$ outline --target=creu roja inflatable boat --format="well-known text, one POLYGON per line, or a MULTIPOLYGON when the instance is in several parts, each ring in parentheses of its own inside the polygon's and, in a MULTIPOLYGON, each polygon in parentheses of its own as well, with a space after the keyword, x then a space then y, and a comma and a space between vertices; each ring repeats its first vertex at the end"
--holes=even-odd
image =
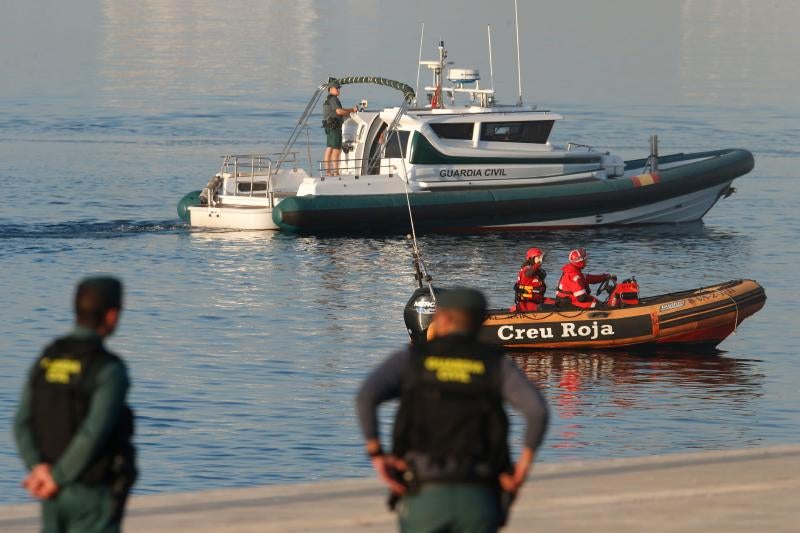
MULTIPOLYGON (((765 305, 766 295, 764 290, 755 280, 735 280, 696 289, 638 299, 638 303, 612 307, 601 306, 593 309, 562 308, 546 304, 534 312, 515 312, 504 310, 490 310, 488 318, 481 327, 480 338, 486 342, 500 344, 509 349, 527 349, 610 348, 655 345, 704 349, 713 349, 733 332, 743 320, 759 311, 765 305)), ((404 314, 406 326, 413 342, 420 342, 425 340, 436 307, 430 289, 422 288, 416 291, 406 306, 404 314)))

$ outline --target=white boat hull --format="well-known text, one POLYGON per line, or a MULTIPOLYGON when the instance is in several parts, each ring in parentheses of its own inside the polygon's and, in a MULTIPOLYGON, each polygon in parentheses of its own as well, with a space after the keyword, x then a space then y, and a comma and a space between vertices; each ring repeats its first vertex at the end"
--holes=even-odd
POLYGON ((643 224, 678 223, 692 222, 700 220, 716 203, 725 190, 730 186, 731 181, 723 184, 666 200, 633 208, 585 217, 570 218, 509 225, 484 226, 481 228, 502 230, 529 229, 581 228, 608 225, 643 224))
POLYGON ((232 207, 218 207, 194 206, 189 208, 191 226, 222 229, 253 230, 279 230, 272 220, 272 208, 266 207, 246 207, 242 206, 232 207))

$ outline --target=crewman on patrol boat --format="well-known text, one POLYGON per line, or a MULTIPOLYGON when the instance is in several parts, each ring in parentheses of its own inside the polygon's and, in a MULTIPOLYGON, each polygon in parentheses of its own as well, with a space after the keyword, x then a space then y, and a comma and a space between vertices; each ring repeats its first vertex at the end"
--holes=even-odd
POLYGON ((546 272, 541 266, 545 254, 538 248, 531 248, 527 251, 525 260, 519 271, 517 281, 514 286, 515 292, 515 305, 509 310, 513 312, 536 311, 544 301, 544 297, 546 290, 546 286, 545 282, 546 272))
POLYGON ((335 78, 330 78, 328 84, 329 93, 323 104, 323 125, 326 135, 326 147, 323 164, 326 176, 339 176, 340 156, 343 144, 342 137, 342 127, 346 117, 358 111, 358 105, 351 108, 344 109, 339 98, 341 85, 335 78))
POLYGON ((596 275, 582 273, 587 263, 587 255, 584 248, 579 248, 569 252, 569 262, 562 269, 562 275, 559 281, 557 292, 557 304, 577 307, 583 309, 595 308, 599 301, 591 295, 590 284, 597 284, 614 277, 607 273, 596 275))

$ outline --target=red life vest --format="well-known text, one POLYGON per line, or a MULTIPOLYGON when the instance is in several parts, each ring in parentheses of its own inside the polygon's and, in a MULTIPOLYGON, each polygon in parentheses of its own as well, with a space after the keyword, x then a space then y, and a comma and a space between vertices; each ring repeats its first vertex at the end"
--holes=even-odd
POLYGON ((544 295, 546 291, 546 286, 545 282, 546 272, 541 268, 535 269, 525 264, 519 271, 517 280, 515 287, 516 300, 517 304, 512 310, 523 311, 535 311, 544 300, 544 295))
POLYGON ((568 299, 573 306, 584 309, 593 308, 598 304, 596 298, 592 297, 589 284, 594 283, 599 283, 605 280, 605 275, 584 275, 581 269, 571 263, 567 263, 562 269, 562 275, 559 282, 557 293, 557 298, 562 299, 568 299), (584 301, 579 301, 583 297, 584 301))

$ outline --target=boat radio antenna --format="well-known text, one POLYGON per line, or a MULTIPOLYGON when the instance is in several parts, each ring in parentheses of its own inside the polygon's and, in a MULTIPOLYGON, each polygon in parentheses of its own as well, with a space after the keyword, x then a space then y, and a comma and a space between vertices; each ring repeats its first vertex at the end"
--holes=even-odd
POLYGON ((417 75, 415 89, 415 93, 414 102, 416 108, 417 104, 417 96, 419 92, 420 72, 422 59, 421 60, 422 53, 424 34, 424 27, 425 25, 423 21, 421 24, 421 31, 419 49, 417 68, 417 75))
POLYGON ((516 50, 517 60, 518 82, 518 106, 522 106, 523 102, 522 95, 523 92, 522 87, 521 62, 520 55, 519 32, 518 9, 518 0, 514 0, 515 25, 516 33, 516 50))
POLYGON ((493 75, 492 47, 491 30, 491 25, 487 25, 488 43, 489 61, 490 73, 490 77, 491 89, 494 90, 493 75))

